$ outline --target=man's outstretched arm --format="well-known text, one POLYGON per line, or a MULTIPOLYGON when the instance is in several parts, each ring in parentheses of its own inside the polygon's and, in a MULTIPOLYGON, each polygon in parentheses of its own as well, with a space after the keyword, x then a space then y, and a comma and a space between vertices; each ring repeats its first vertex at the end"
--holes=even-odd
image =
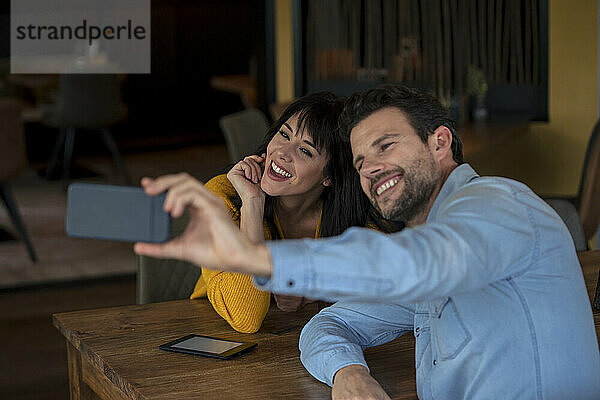
MULTIPOLYGON (((540 229, 528 214, 544 215, 548 207, 529 192, 513 194, 507 185, 473 185, 464 189, 451 201, 444 202, 434 219, 424 224, 392 234, 385 234, 364 228, 351 228, 339 236, 313 240, 288 240, 280 242, 267 243, 272 261, 272 274, 270 279, 254 279, 261 290, 332 300, 412 303, 435 298, 440 298, 479 289, 491 283, 525 271, 531 264, 532 250, 538 248, 540 236, 535 233, 540 229)), ((551 224, 547 217, 545 229, 552 234, 560 234, 561 224, 551 224)))
POLYGON ((141 182, 148 193, 155 194, 169 190, 163 208, 177 218, 188 207, 191 216, 189 226, 182 235, 164 244, 135 244, 136 253, 157 257, 181 259, 212 268, 245 273, 270 279, 257 279, 260 289, 273 292, 330 300, 341 299, 382 302, 387 301, 409 303, 477 289, 495 281, 520 272, 529 266, 531 253, 539 239, 528 215, 531 207, 540 207, 541 201, 532 199, 527 193, 517 196, 504 185, 473 185, 451 202, 447 202, 439 213, 436 221, 389 235, 363 228, 351 228, 341 236, 316 240, 291 240, 272 242, 266 245, 253 243, 246 238, 232 222, 220 199, 201 185, 190 187, 180 184, 176 175, 141 182))

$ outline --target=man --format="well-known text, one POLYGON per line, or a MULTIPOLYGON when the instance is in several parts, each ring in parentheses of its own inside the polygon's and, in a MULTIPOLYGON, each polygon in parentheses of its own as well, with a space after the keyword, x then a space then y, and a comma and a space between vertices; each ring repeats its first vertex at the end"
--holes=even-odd
POLYGON ((416 338, 417 389, 420 398, 459 398, 594 399, 600 392, 600 355, 589 301, 571 237, 558 215, 524 185, 507 179, 478 176, 468 164, 462 164, 461 146, 443 107, 429 95, 399 86, 383 86, 352 97, 345 108, 341 126, 349 133, 355 162, 364 191, 385 218, 406 222, 407 230, 390 235, 356 227, 335 238, 260 244, 249 242, 231 222, 219 201, 203 188, 178 188, 175 176, 145 182, 146 192, 154 194, 169 190, 164 208, 176 217, 187 207, 192 213, 192 223, 181 237, 162 245, 137 244, 135 249, 139 254, 185 259, 195 263, 257 275, 256 283, 265 290, 312 298, 345 299, 314 317, 304 330, 301 339, 302 361, 312 375, 331 385, 333 398, 388 398, 377 382, 370 376, 361 351, 366 347, 380 344, 412 331, 416 338))

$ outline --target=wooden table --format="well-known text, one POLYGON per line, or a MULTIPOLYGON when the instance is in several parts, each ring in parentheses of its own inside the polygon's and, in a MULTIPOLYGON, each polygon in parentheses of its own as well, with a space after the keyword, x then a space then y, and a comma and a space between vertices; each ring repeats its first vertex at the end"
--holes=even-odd
MULTIPOLYGON (((253 334, 238 334, 215 313, 208 301, 201 299, 192 301, 188 300, 62 313, 53 315, 54 324, 66 338, 69 372, 71 399, 95 399, 99 397, 105 399, 275 399, 283 398, 302 399, 330 399, 330 388, 311 377, 301 364, 299 358, 298 341, 301 328, 317 310, 316 305, 311 304, 293 315, 271 309, 259 333, 253 334), (258 348, 238 357, 224 360, 167 352, 158 349, 159 345, 190 333, 204 334, 232 340, 258 342, 258 348)), ((374 375, 395 399, 416 399, 414 368, 414 339, 411 334, 397 341, 368 351, 366 355, 374 375)))
MULTIPOLYGON (((183 300, 170 302, 63 313, 53 315, 54 324, 65 337, 67 344, 71 399, 213 399, 217 398, 232 399, 330 399, 330 388, 311 377, 304 369, 299 360, 298 340, 301 327, 318 310, 313 303, 293 315, 271 309, 259 333, 247 335, 236 333, 214 311, 206 300, 183 300), (204 334, 239 341, 258 341, 258 348, 238 357, 227 361, 162 351, 158 349, 159 345, 190 333, 204 334)), ((414 337, 408 334, 391 343, 367 350, 365 354, 374 376, 393 399, 416 399, 414 363, 414 337)), ((600 251, 580 253, 585 278, 589 293, 593 297, 600 267, 600 251)), ((594 312, 597 331, 600 337, 600 312, 594 312)))

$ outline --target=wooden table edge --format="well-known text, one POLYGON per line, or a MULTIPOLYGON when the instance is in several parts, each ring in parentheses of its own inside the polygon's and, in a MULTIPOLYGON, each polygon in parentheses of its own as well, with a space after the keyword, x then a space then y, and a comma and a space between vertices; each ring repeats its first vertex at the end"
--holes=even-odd
POLYGON ((67 349, 67 357, 71 396, 72 400, 87 397, 72 393, 74 390, 85 391, 81 384, 83 381, 95 394, 108 394, 110 399, 143 399, 141 393, 127 381, 123 380, 116 371, 84 343, 76 332, 66 329, 60 320, 59 315, 64 313, 54 313, 52 316, 53 324, 65 338, 67 349), (125 387, 126 391, 121 390, 125 387))

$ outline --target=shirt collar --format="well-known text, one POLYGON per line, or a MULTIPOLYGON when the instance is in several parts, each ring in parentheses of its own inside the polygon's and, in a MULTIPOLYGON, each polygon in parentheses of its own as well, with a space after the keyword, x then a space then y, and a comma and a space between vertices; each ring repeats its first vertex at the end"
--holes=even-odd
POLYGON ((454 169, 448 177, 446 181, 443 185, 431 209, 427 218, 427 222, 429 222, 435 218, 440 206, 452 195, 468 183, 479 176, 469 164, 463 163, 454 169))

